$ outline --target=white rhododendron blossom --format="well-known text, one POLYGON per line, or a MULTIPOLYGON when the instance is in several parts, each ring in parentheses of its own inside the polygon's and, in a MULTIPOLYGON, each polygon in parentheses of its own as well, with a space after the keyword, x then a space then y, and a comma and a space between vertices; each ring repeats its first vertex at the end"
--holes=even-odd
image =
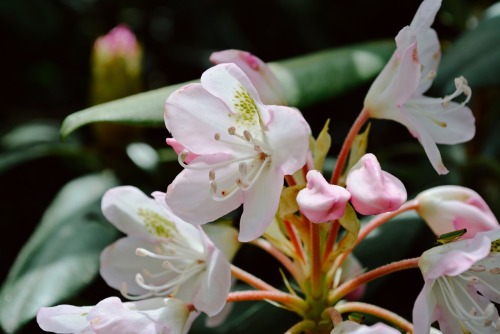
POLYGON ((442 161, 441 156, 436 144, 456 144, 470 140, 475 134, 475 121, 471 111, 465 104, 471 97, 471 90, 463 76, 455 80, 456 91, 450 95, 443 98, 431 98, 423 95, 430 87, 436 75, 441 55, 440 44, 436 33, 431 27, 442 0, 425 0, 420 6, 411 24, 400 31, 396 38, 397 49, 390 60, 372 85, 365 99, 365 107, 371 117, 394 120, 406 126, 413 136, 419 140, 436 171, 440 174, 444 174, 448 172, 442 161), (466 96, 462 103, 451 101, 462 94, 466 96))
POLYGON ((240 222, 239 241, 252 241, 261 235, 272 221, 277 209, 284 182, 283 176, 292 174, 305 164, 309 145, 310 128, 298 110, 282 106, 264 105, 254 87, 243 71, 233 63, 215 65, 202 75, 200 84, 186 85, 169 96, 166 105, 165 122, 174 139, 186 149, 179 155, 179 161, 185 168, 167 189, 166 203, 179 217, 190 223, 199 224, 210 222, 232 211, 243 203, 243 212, 240 222), (191 152, 198 155, 188 163, 184 162, 191 152))
POLYGON ((463 229, 467 230, 463 237, 468 238, 474 237, 476 233, 490 230, 500 228, 499 223, 487 204, 480 195, 471 189, 459 186, 438 186, 440 187, 431 188, 421 193, 416 197, 418 204, 417 211, 436 235, 440 235, 454 231, 463 229))
POLYGON ((140 299, 158 296, 173 296, 194 305, 196 309, 204 312, 211 316, 217 314, 224 306, 231 285, 230 265, 228 261, 202 230, 199 226, 194 226, 183 221, 177 217, 166 207, 161 193, 155 193, 157 200, 150 198, 136 188, 129 186, 112 188, 104 196, 102 202, 102 210, 107 219, 127 236, 107 247, 101 254, 101 276, 112 287, 120 290, 128 299, 140 299))
POLYGON ((417 298, 413 311, 413 318, 415 329, 415 334, 427 334, 433 321, 438 321, 440 329, 444 334, 467 333, 500 333, 500 320, 497 309, 492 302, 500 303, 500 229, 490 231, 477 233, 474 238, 451 242, 431 249, 423 253, 420 259, 419 264, 425 283, 423 289, 417 298))
POLYGON ((107 334, 111 333, 130 334, 184 334, 188 332, 198 313, 193 311, 182 301, 174 298, 157 298, 147 299, 135 302, 122 302, 118 297, 108 297, 94 306, 79 307, 70 305, 60 305, 53 307, 45 307, 40 309, 37 315, 38 326, 45 331, 56 333, 93 334, 107 334))

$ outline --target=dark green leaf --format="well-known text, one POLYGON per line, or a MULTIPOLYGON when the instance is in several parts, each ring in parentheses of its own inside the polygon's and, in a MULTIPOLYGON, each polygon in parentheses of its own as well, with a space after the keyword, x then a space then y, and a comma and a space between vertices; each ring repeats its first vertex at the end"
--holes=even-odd
POLYGON ((13 332, 26 322, 34 317, 40 307, 53 305, 73 295, 92 281, 98 271, 100 251, 117 237, 117 232, 109 223, 104 223, 100 209, 100 199, 105 191, 116 184, 115 178, 109 172, 82 177, 67 184, 58 194, 45 213, 37 229, 19 254, 0 291, 0 324, 6 332, 13 332))
MULTIPOLYGON (((357 45, 324 51, 275 63, 271 63, 270 66, 284 87, 289 104, 298 107, 305 107, 340 95, 372 79, 382 68, 394 49, 393 43, 384 41, 357 45)), ((186 83, 182 83, 143 93, 91 107, 68 116, 64 121, 61 128, 61 136, 64 138, 80 127, 95 122, 115 122, 127 124, 150 126, 163 126, 164 122, 163 117, 165 101, 171 93, 186 83)))
POLYGON ((444 94, 450 94, 454 89, 454 78, 463 75, 468 81, 470 86, 474 88, 484 86, 500 84, 500 45, 498 36, 500 35, 500 16, 496 16, 481 21, 475 29, 467 32, 460 38, 456 42, 451 48, 444 53, 441 65, 438 71, 438 75, 434 83, 444 94))

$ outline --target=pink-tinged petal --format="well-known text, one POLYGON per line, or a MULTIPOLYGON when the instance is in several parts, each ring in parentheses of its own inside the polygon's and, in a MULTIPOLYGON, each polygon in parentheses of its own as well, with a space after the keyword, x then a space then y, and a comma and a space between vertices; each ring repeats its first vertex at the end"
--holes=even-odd
POLYGON ((87 312, 89 312, 92 307, 88 306, 80 307, 69 305, 60 305, 52 307, 43 307, 38 311, 36 319, 38 324, 41 329, 48 332, 61 333, 89 334, 94 332, 91 328, 86 318, 87 312))
POLYGON ((490 252, 491 242, 488 237, 482 235, 478 235, 472 239, 468 239, 435 247, 423 253, 420 260, 419 265, 424 275, 424 279, 436 279, 443 276, 456 276, 470 269, 473 264, 486 257, 490 252))
POLYGON ((315 223, 320 223, 338 219, 344 215, 346 205, 351 196, 345 188, 335 185, 333 185, 326 181, 322 174, 315 170, 310 170, 307 174, 307 187, 299 192, 296 199, 300 210, 309 220, 315 223))
POLYGON ((266 229, 272 222, 277 210, 282 189, 284 184, 283 173, 271 163, 271 166, 266 167, 260 176, 258 181, 248 190, 244 192, 244 208, 240 223, 240 228, 239 241, 244 242, 248 242, 256 239, 262 235, 266 229))
MULTIPOLYGON (((257 91, 249 79, 239 67, 232 63, 226 63, 217 65, 209 69, 202 74, 201 81, 204 88, 210 93, 224 102, 228 110, 235 114, 243 114, 245 119, 245 123, 248 123, 248 116, 253 117, 253 115, 249 115, 249 111, 254 112, 251 107, 255 107, 264 125, 267 125, 271 119, 268 111, 261 101, 257 91), (238 95, 246 92, 249 95, 244 98, 238 98, 238 95), (242 106, 243 103, 247 106, 242 106)), ((253 126, 260 127, 260 123, 253 126)))
POLYGON ((419 60, 421 64, 421 80, 417 89, 414 95, 420 95, 427 91, 431 86, 436 75, 441 58, 441 49, 439 40, 436 32, 432 29, 427 29, 416 35, 419 60))
POLYGON ((210 93, 200 84, 191 84, 183 87, 171 94, 166 101, 165 114, 164 113, 166 127, 171 133, 175 140, 188 150, 196 154, 233 153, 234 149, 239 149, 240 140, 228 134, 228 129, 234 126, 234 119, 229 116, 231 112, 221 99, 219 99, 210 93), (215 139, 216 134, 219 134, 220 140, 215 139), (236 148, 235 148, 230 144, 235 142, 236 148))
POLYGON ((406 190, 401 181, 392 175, 382 170, 378 161, 373 154, 365 154, 358 163, 351 168, 346 180, 346 189, 351 195, 351 202, 356 211, 364 215, 370 215, 393 211, 397 209, 406 201, 407 195, 406 190))
POLYGON ((453 144, 462 143, 471 140, 475 134, 475 119, 471 110, 467 107, 455 102, 449 102, 445 110, 440 103, 441 99, 435 99, 420 97, 419 101, 436 101, 432 110, 431 108, 425 113, 419 113, 418 110, 414 110, 409 106, 406 110, 412 114, 415 122, 418 122, 420 127, 424 128, 435 143, 442 144, 453 144))
POLYGON ((437 318, 436 311, 437 302, 436 298, 432 292, 433 285, 435 284, 434 280, 426 280, 426 281, 422 290, 418 296, 415 302, 413 310, 413 314, 414 334, 428 334, 430 330, 432 324, 437 318))
POLYGON ((130 236, 137 236, 145 238, 150 237, 151 239, 155 236, 149 236, 147 230, 145 219, 141 212, 152 212, 162 216, 164 215, 164 210, 156 204, 154 200, 150 198, 137 188, 130 186, 121 186, 110 189, 102 197, 101 208, 104 215, 116 228, 130 236))
POLYGON ((273 116, 273 122, 270 123, 266 135, 268 141, 273 150, 273 163, 281 169, 285 175, 291 175, 305 165, 309 146, 310 127, 301 114, 297 109, 281 106, 269 106, 273 116))
MULTIPOLYGON (((206 171, 201 171, 185 169, 174 180, 169 186, 166 193, 165 200, 168 206, 172 209, 174 213, 187 222, 194 224, 204 224, 215 220, 236 209, 242 202, 241 191, 233 196, 222 201, 214 200, 211 193, 209 182, 209 177, 206 171)), ((223 169, 221 168, 217 170, 217 178, 224 179, 227 175, 231 176, 231 171, 227 168, 223 169)))
POLYGON ((449 172, 445 166, 442 160, 441 155, 437 146, 431 135, 427 132, 425 126, 416 118, 409 114, 407 116, 413 119, 413 124, 415 132, 413 134, 419 141, 423 147, 425 152, 434 168, 439 174, 443 175, 449 172))
POLYGON ((173 298, 157 298, 144 300, 136 302, 121 303, 119 299, 115 297, 111 297, 103 300, 94 307, 88 314, 88 319, 91 323, 93 328, 97 334, 115 333, 128 334, 141 334, 161 333, 182 334, 187 332, 186 327, 191 325, 188 323, 189 315, 189 311, 185 303, 173 298))
POLYGON ((219 326, 228 318, 233 308, 235 303, 227 303, 223 308, 217 315, 210 317, 207 318, 205 322, 205 326, 209 328, 211 328, 219 326))
POLYGON ((282 87, 270 69, 262 60, 248 52, 239 50, 226 50, 212 53, 210 57, 210 61, 215 64, 228 63, 234 63, 246 74, 258 92, 263 103, 271 105, 286 105, 286 99, 282 87))
POLYGON ((417 211, 426 222, 436 235, 440 235, 465 228, 467 231, 463 238, 471 238, 480 232, 498 229, 500 226, 497 220, 486 203, 479 194, 472 190, 464 187, 456 186, 442 186, 429 189, 421 193, 417 196, 418 206, 417 211))
MULTIPOLYGON (((351 253, 350 253, 346 259, 342 264, 341 268, 342 270, 340 278, 340 284, 349 280, 363 273, 365 269, 363 267, 359 260, 351 253)), ((365 293, 366 289, 366 284, 360 286, 348 294, 345 298, 350 301, 356 301, 361 300, 365 293)))
POLYGON ((416 38, 412 33, 410 27, 404 27, 399 33, 396 38, 397 48, 397 52, 400 52, 400 63, 398 72, 394 82, 394 88, 396 99, 396 105, 399 109, 411 96, 413 96, 419 84, 421 76, 421 67, 418 54, 416 38))
POLYGON ((360 324, 349 320, 346 320, 337 325, 331 332, 331 334, 400 334, 400 332, 394 328, 382 323, 377 323, 373 325, 369 326, 360 324))
POLYGON ((194 298, 193 303, 197 309, 204 312, 209 316, 213 316, 219 313, 223 308, 230 290, 231 284, 231 273, 230 264, 221 252, 212 245, 207 245, 208 258, 206 273, 204 278, 199 287, 198 292, 194 298))
MULTIPOLYGON (((166 141, 167 145, 171 146, 177 154, 181 154, 186 148, 173 138, 167 138, 166 141)), ((187 152, 189 153, 184 157, 183 161, 187 164, 188 164, 194 159, 198 157, 200 155, 191 152, 187 152)))
MULTIPOLYGON (((115 289, 120 290, 126 286, 125 290, 128 294, 135 295, 141 295, 148 291, 139 286, 136 281, 136 274, 147 272, 154 276, 146 276, 148 283, 156 284, 160 284, 166 280, 165 275, 155 279, 154 275, 165 271, 165 269, 158 265, 158 261, 148 257, 140 257, 136 255, 136 248, 143 248, 153 252, 156 247, 160 246, 160 242, 155 243, 147 242, 141 239, 128 237, 120 239, 103 250, 100 257, 100 274, 106 283, 115 289)), ((172 272, 170 276, 174 278, 177 274, 172 272)))
POLYGON ((423 31, 431 26, 435 19, 435 17, 441 5, 441 0, 424 0, 419 7, 412 21, 410 26, 415 32, 417 34, 423 31))

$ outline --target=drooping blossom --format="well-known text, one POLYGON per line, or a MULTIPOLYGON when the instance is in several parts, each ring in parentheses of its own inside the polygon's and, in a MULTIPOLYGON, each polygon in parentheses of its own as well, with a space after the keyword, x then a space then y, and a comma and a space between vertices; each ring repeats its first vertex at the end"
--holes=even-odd
POLYGON ((440 235, 465 228, 467 231, 462 238, 472 238, 479 232, 500 228, 498 221, 486 203, 481 196, 471 189, 459 186, 441 186, 429 189, 421 193, 416 197, 418 205, 417 211, 436 235, 440 235))
POLYGON ((41 308, 37 314, 37 322, 41 329, 48 332, 61 333, 88 334, 107 334, 111 333, 132 334, 186 334, 199 313, 192 310, 183 301, 172 298, 155 298, 132 302, 122 303, 118 297, 108 297, 94 306, 79 307, 70 305, 62 305, 41 308))
POLYGON ((407 199, 407 192, 402 182, 390 173, 383 171, 375 155, 368 153, 363 156, 351 169, 348 174, 346 181, 346 189, 351 195, 351 202, 356 211, 364 215, 370 215, 393 211, 399 208, 407 199))
POLYGON ((424 0, 420 6, 411 24, 403 28, 396 37, 397 48, 392 57, 372 85, 365 99, 365 108, 371 117, 394 120, 406 126, 412 135, 419 140, 435 170, 440 174, 444 174, 448 172, 442 161, 440 153, 436 144, 456 144, 470 140, 475 134, 474 118, 470 109, 464 105, 471 99, 471 90, 464 77, 455 79, 456 91, 450 95, 443 98, 431 98, 423 95, 429 88, 435 78, 441 55, 439 40, 435 31, 430 27, 441 4, 441 0, 424 0), (466 96, 462 103, 451 101, 462 94, 466 96))
POLYGON ((202 75, 200 84, 193 84, 185 86, 170 95, 166 103, 165 122, 174 139, 186 149, 179 156, 179 161, 185 168, 167 189, 166 203, 181 219, 193 224, 203 224, 221 217, 243 204, 243 212, 240 222, 239 240, 244 242, 253 240, 262 235, 276 213, 283 184, 283 175, 292 174, 305 164, 308 151, 310 128, 298 110, 290 107, 266 105, 262 103, 256 90, 243 71, 232 63, 215 65, 202 75), (199 155, 187 164, 184 160, 191 153, 199 155))
POLYGON ((306 174, 307 186, 299 192, 296 199, 300 210, 309 220, 315 223, 320 223, 338 219, 344 215, 346 204, 351 197, 348 191, 342 187, 328 183, 320 172, 316 170, 311 170, 306 174))
POLYGON ((215 64, 229 63, 233 63, 239 67, 247 76, 257 91, 263 103, 273 105, 287 105, 284 91, 281 85, 269 67, 262 60, 250 53, 245 51, 231 49, 212 53, 210 57, 210 61, 215 64))
POLYGON ((419 262, 419 266, 424 278, 425 284, 415 303, 413 311, 414 334, 427 334, 433 321, 438 321, 441 331, 445 334, 468 333, 500 333, 500 320, 497 309, 492 302, 500 303, 500 229, 486 232, 478 232, 473 239, 464 239, 435 247, 423 253, 419 262))
POLYGON ((230 287, 231 279, 229 262, 203 231, 200 226, 194 226, 183 221, 177 217, 165 206, 163 193, 154 193, 157 200, 150 198, 135 187, 123 186, 106 191, 102 201, 102 210, 107 219, 127 236, 110 245, 102 252, 100 274, 111 287, 121 290, 128 299, 140 299, 158 296, 173 296, 194 305, 196 309, 204 312, 211 316, 217 314, 224 306, 230 287))
POLYGON ((365 325, 360 324, 349 320, 347 320, 342 322, 334 328, 331 332, 331 334, 400 334, 400 331, 383 323, 377 323, 371 326, 365 325))

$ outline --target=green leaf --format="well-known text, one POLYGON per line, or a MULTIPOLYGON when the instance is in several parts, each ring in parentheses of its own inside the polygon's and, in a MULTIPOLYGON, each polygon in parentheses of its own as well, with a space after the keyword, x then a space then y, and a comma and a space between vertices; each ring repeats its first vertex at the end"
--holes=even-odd
POLYGON ((40 307, 53 305, 69 298, 91 282, 97 274, 99 266, 99 255, 102 249, 116 239, 118 232, 110 224, 105 223, 100 212, 100 201, 103 194, 107 189, 116 185, 115 177, 108 173, 85 176, 72 181, 62 188, 43 216, 39 225, 16 259, 0 291, 0 323, 5 332, 12 333, 35 316, 40 307))
MULTIPOLYGON (((381 42, 373 42, 328 50, 279 62, 268 64, 284 87, 288 103, 293 106, 304 107, 338 96, 372 79, 382 68, 394 49, 394 43, 385 41, 381 42)), ((61 127, 61 137, 65 138, 74 131, 84 125, 97 122, 111 122, 149 126, 164 126, 163 116, 165 101, 170 94, 187 83, 182 83, 135 95, 88 108, 70 115, 65 119, 61 127)))
POLYGON ((314 143, 313 148, 314 165, 317 170, 322 171, 324 162, 329 150, 331 146, 331 137, 329 134, 329 127, 330 119, 328 119, 316 140, 312 139, 314 143))
POLYGON ((468 81, 470 86, 474 88, 479 87, 500 84, 500 44, 498 38, 500 34, 500 16, 496 16, 481 21, 475 29, 467 32, 460 37, 455 43, 444 55, 434 83, 444 94, 450 94, 454 89, 454 77, 464 76, 468 81))
POLYGON ((341 239, 335 252, 341 253, 351 248, 355 245, 360 228, 360 222, 357 217, 356 213, 352 206, 348 203, 344 214, 339 220, 340 225, 347 231, 341 239))

